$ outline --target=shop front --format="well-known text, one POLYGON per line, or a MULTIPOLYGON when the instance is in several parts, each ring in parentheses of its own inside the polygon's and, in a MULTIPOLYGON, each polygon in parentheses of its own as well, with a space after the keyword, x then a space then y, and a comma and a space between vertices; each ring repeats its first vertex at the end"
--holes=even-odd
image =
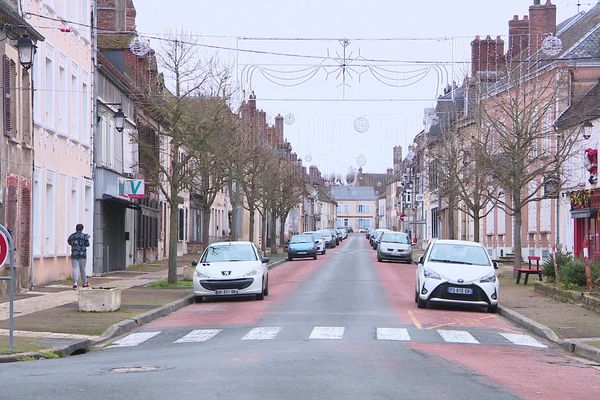
POLYGON ((571 192, 570 196, 571 204, 571 216, 574 220, 574 256, 578 258, 583 258, 583 249, 587 243, 589 247, 589 253, 592 260, 600 260, 600 228, 598 225, 598 210, 600 207, 600 189, 588 189, 571 192))

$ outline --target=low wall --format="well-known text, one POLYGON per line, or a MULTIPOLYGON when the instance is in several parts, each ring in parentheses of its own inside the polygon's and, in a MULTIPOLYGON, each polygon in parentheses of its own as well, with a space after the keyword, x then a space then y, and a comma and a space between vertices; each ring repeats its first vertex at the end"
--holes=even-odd
POLYGON ((540 293, 542 293, 559 301, 575 304, 578 304, 589 310, 593 311, 600 314, 600 299, 589 295, 588 293, 579 291, 573 291, 561 289, 551 285, 541 282, 535 282, 535 290, 540 293))

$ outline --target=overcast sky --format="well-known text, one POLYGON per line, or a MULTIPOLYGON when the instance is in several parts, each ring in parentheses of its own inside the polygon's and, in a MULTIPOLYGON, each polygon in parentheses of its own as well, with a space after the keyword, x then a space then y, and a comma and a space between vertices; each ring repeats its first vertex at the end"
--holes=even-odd
MULTIPOLYGON (((252 89, 256 94, 258 107, 266 111, 271 121, 277 114, 293 116, 293 123, 285 124, 285 135, 306 165, 315 164, 325 173, 336 172, 344 175, 349 167, 364 164, 364 171, 383 172, 392 165, 392 147, 399 144, 405 149, 422 127, 424 108, 433 106, 444 85, 453 80, 461 82, 469 71, 470 41, 477 35, 502 36, 507 42, 508 22, 515 14, 526 15, 533 0, 428 0, 416 1, 394 0, 303 0, 289 1, 261 0, 247 1, 233 0, 221 1, 175 0, 166 8, 164 0, 134 0, 137 11, 137 28, 142 35, 161 36, 170 29, 181 29, 201 36, 200 44, 241 50, 237 51, 202 47, 207 57, 214 55, 231 66, 240 87, 247 96, 252 89), (349 39, 346 49, 346 87, 343 78, 343 47, 339 39, 349 39), (353 122, 369 122, 366 133, 357 133, 353 122)), ((558 10, 558 22, 578 12, 577 0, 553 0, 558 10)), ((596 0, 581 1, 581 10, 588 10, 596 0)), ((155 38, 151 43, 155 49, 161 46, 155 38)))

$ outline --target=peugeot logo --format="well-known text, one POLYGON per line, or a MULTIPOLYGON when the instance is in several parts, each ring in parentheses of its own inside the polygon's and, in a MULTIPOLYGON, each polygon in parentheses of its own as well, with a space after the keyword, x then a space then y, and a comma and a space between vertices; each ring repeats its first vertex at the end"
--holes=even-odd
POLYGON ((229 276, 231 273, 231 271, 222 271, 222 275, 225 276, 229 276))
POLYGON ((458 279, 457 281, 458 283, 462 283, 465 281, 462 279, 458 279))

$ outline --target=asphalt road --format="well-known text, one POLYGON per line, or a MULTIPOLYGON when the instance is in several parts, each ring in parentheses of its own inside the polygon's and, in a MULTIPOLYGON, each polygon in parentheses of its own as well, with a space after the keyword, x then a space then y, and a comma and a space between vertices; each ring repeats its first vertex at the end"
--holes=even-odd
POLYGON ((297 260, 283 264, 270 272, 270 294, 264 301, 227 299, 191 305, 145 326, 92 353, 58 360, 44 360, 0 365, 0 398, 39 399, 212 399, 434 399, 580 399, 600 398, 600 369, 570 357, 559 348, 512 325, 498 316, 481 310, 432 308, 421 311, 414 303, 414 265, 395 263, 378 263, 363 234, 355 234, 317 260, 297 260))

